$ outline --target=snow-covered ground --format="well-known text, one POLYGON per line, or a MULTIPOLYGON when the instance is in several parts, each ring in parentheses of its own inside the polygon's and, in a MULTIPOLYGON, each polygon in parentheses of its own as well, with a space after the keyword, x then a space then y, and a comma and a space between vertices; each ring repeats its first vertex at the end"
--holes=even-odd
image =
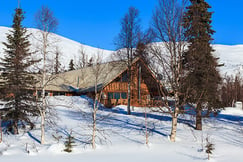
POLYGON ((91 112, 92 106, 88 99, 84 97, 67 97, 61 96, 59 97, 49 97, 49 103, 55 111, 53 113, 57 113, 56 125, 48 125, 46 133, 46 144, 41 146, 38 142, 40 138, 40 130, 39 119, 35 119, 36 123, 36 128, 28 132, 23 131, 17 136, 4 134, 3 141, 0 145, 0 157, 1 161, 8 162, 22 161, 29 162, 56 161, 60 162, 73 161, 86 161, 90 162, 99 161, 109 162, 114 161, 120 162, 129 161, 137 161, 141 162, 156 161, 163 161, 167 162, 172 161, 189 162, 208 161, 206 152, 205 154, 206 137, 209 137, 211 142, 216 146, 210 161, 217 162, 241 162, 243 158, 243 111, 232 108, 227 108, 221 112, 218 116, 203 121, 203 131, 196 131, 192 126, 194 122, 194 118, 188 115, 180 115, 177 133, 177 138, 175 143, 170 142, 168 138, 171 127, 171 117, 167 115, 148 112, 149 146, 145 146, 145 131, 144 108, 134 108, 131 116, 126 115, 126 106, 121 106, 110 109, 100 109, 98 113, 97 129, 99 130, 99 134, 100 140, 97 139, 97 150, 92 150, 89 141, 91 134, 91 112), (66 138, 71 131, 75 139, 75 145, 72 153, 67 153, 63 151, 66 138), (54 137, 60 137, 59 143, 54 137), (26 152, 26 144, 28 152, 26 152))

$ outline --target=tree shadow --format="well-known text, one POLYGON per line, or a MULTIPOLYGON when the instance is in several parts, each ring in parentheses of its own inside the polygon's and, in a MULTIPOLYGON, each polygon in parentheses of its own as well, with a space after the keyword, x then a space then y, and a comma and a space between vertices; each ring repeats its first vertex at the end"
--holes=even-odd
POLYGON ((38 143, 41 144, 41 141, 35 137, 28 131, 27 133, 30 138, 31 138, 38 143))
MULTIPOLYGON (((129 131, 131 131, 135 130, 139 132, 144 132, 145 128, 145 126, 144 122, 140 122, 144 120, 145 113, 143 112, 133 112, 128 117, 127 112, 127 111, 122 108, 116 107, 116 109, 107 108, 105 107, 101 104, 99 104, 99 110, 100 112, 96 114, 103 120, 98 120, 100 121, 96 124, 100 126, 100 127, 104 127, 109 128, 109 127, 116 128, 119 130, 120 128, 125 129, 129 131), (110 115, 103 118, 102 119, 102 112, 106 112, 111 114, 110 115), (130 117, 133 117, 140 118, 140 121, 136 120, 131 120, 130 117), (116 114, 119 115, 123 115, 121 116, 116 116, 116 114)), ((150 119, 154 119, 160 121, 172 121, 172 117, 168 114, 163 114, 147 113, 147 118, 150 119)), ((167 137, 169 135, 168 133, 164 133, 165 131, 163 130, 167 130, 169 129, 162 127, 158 128, 158 126, 150 127, 147 128, 149 132, 157 134, 161 136, 167 137)), ((67 112, 68 114, 67 115, 73 119, 78 120, 83 120, 88 121, 91 119, 85 118, 86 117, 82 118, 78 114, 78 113, 74 111, 72 112, 67 112)), ((192 127, 194 128, 192 120, 182 119, 184 118, 178 118, 178 123, 186 124, 187 126, 192 127)), ((82 98, 88 101, 88 105, 89 109, 92 109, 94 104, 93 99, 90 98, 86 96, 79 96, 82 98)), ((85 112, 87 116, 91 117, 91 112, 85 112)), ((131 139, 132 141, 135 139, 131 139)))
POLYGON ((218 114, 216 118, 218 121, 225 122, 232 124, 234 124, 238 125, 243 126, 243 116, 230 115, 226 114, 218 114))
MULTIPOLYGON (((142 131, 145 129, 145 125, 144 124, 134 123, 133 120, 129 120, 129 118, 125 119, 127 118, 118 119, 117 117, 110 116, 108 121, 104 122, 103 120, 103 124, 108 125, 112 127, 118 127, 125 129, 129 129, 133 130, 142 131)), ((172 121, 172 117, 164 115, 160 115, 156 114, 147 113, 147 118, 150 119, 155 119, 159 121, 172 121)), ((147 127, 148 131, 155 133, 162 136, 166 137, 170 134, 163 133, 163 131, 159 131, 159 129, 154 126, 153 128, 147 127)), ((185 119, 179 118, 178 119, 178 123, 186 124, 187 126, 195 128, 193 125, 193 121, 185 119)), ((137 117, 143 120, 145 114, 141 112, 133 112, 128 116, 137 117)), ((127 111, 120 109, 122 110, 107 110, 110 111, 114 114, 125 115, 127 115, 127 111)), ((162 129, 164 128, 159 128, 162 129)))
MULTIPOLYGON (((186 156, 196 161, 203 161, 207 160, 206 156, 205 158, 199 157, 196 156, 191 154, 187 154, 183 152, 177 152, 177 154, 182 154, 180 155, 186 156)), ((205 153, 205 155, 206 155, 206 154, 205 153)))
MULTIPOLYGON (((71 131, 74 133, 76 133, 72 135, 73 136, 75 141, 81 143, 86 144, 84 145, 90 144, 92 144, 84 139, 80 138, 76 138, 75 135, 75 134, 81 134, 73 130, 71 131)), ((69 133, 66 129, 59 127, 58 131, 56 132, 60 133, 66 137, 67 138, 70 134, 71 136, 70 132, 69 133)))
MULTIPOLYGON (((172 121, 172 117, 168 114, 164 113, 165 114, 162 114, 146 113, 147 117, 148 118, 157 120, 162 121, 172 121)), ((178 123, 184 124, 190 127, 195 128, 195 126, 193 126, 193 122, 192 120, 184 119, 179 116, 178 119, 178 123)), ((127 115, 127 111, 123 109, 118 107, 118 108, 114 109, 116 110, 111 109, 107 111, 111 111, 113 113, 118 114, 127 115)), ((143 118, 145 117, 145 113, 143 112, 131 112, 131 116, 139 117, 143 118)))

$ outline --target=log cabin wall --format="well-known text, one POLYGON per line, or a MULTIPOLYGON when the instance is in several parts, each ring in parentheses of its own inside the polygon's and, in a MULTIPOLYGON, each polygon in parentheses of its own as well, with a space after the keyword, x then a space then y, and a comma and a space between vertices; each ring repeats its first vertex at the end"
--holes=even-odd
MULTIPOLYGON (((151 73, 146 67, 143 62, 139 61, 137 61, 132 67, 131 84, 131 106, 141 107, 148 106, 151 102, 153 98, 154 97, 159 95, 158 90, 158 84, 157 80, 155 80, 151 73)), ((108 107, 112 107, 118 105, 127 105, 127 93, 128 89, 127 78, 127 71, 125 71, 116 78, 114 80, 104 87, 102 93, 103 93, 101 102, 106 106, 108 107)))

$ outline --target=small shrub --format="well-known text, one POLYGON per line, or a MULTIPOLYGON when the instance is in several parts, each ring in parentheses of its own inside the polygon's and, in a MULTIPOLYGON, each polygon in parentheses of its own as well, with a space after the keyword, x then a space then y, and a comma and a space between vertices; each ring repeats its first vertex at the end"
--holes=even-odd
POLYGON ((212 142, 211 143, 208 136, 206 139, 206 147, 205 145, 206 149, 207 150, 205 150, 208 155, 208 161, 210 158, 211 153, 212 155, 214 148, 215 150, 214 145, 212 142))
POLYGON ((65 143, 63 144, 65 144, 65 148, 64 151, 69 153, 72 152, 72 149, 74 145, 75 147, 74 142, 75 144, 74 137, 72 135, 72 130, 71 132, 66 139, 65 143))

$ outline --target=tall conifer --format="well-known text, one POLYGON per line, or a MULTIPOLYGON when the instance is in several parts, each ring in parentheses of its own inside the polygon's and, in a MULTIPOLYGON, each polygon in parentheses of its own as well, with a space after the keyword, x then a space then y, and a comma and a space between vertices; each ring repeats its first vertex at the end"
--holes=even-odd
POLYGON ((38 114, 34 106, 35 96, 34 98, 32 90, 35 83, 34 76, 28 73, 28 68, 36 62, 31 59, 31 53, 29 48, 31 43, 28 40, 29 35, 26 34, 26 29, 22 26, 22 22, 24 18, 24 14, 21 8, 16 8, 12 28, 7 36, 7 42, 2 43, 5 45, 4 52, 4 58, 1 59, 0 65, 4 68, 4 72, 1 76, 0 89, 3 89, 5 94, 3 95, 2 100, 5 101, 5 109, 8 111, 4 119, 9 121, 11 127, 14 134, 18 134, 18 122, 25 122, 28 124, 34 125, 33 124, 30 119, 30 115, 36 115, 38 114))
POLYGON ((212 35, 216 32, 212 28, 211 24, 212 22, 212 12, 207 11, 212 7, 204 0, 191 0, 191 6, 187 7, 187 11, 184 16, 184 21, 183 26, 186 30, 185 35, 188 39, 188 49, 184 55, 184 64, 186 71, 186 75, 185 90, 189 93, 188 102, 196 104, 196 129, 201 130, 202 128, 202 109, 207 109, 209 113, 210 111, 220 107, 219 104, 218 86, 221 80, 220 75, 216 68, 217 66, 217 61, 212 52, 214 51, 211 45, 211 41, 213 40, 212 35))

